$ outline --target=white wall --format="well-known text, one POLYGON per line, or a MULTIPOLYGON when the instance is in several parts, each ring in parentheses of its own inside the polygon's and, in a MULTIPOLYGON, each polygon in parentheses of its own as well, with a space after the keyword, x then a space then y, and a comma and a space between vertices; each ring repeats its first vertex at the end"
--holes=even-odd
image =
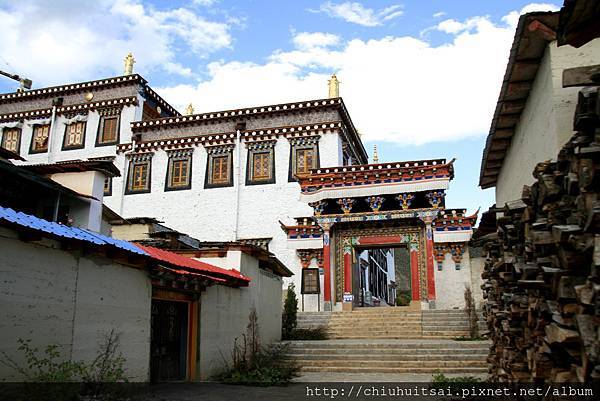
POLYGON ((502 166, 496 187, 496 205, 501 206, 507 202, 521 197, 522 187, 533 182, 532 171, 537 163, 550 159, 556 159, 558 152, 573 134, 572 122, 580 88, 562 88, 562 74, 564 69, 600 63, 600 39, 596 39, 578 49, 568 46, 557 47, 556 41, 549 44, 543 57, 526 104, 516 129, 502 166))
POLYGON ((469 251, 465 249, 460 265, 460 270, 456 270, 456 265, 450 253, 445 253, 445 258, 442 267, 442 271, 438 270, 437 263, 435 261, 434 272, 436 291, 435 309, 445 309, 464 308, 464 292, 467 285, 473 287, 471 279, 471 275, 469 251))
POLYGON ((232 288, 219 285, 210 287, 201 295, 200 318, 200 361, 199 366, 201 379, 206 380, 223 369, 226 361, 230 363, 231 353, 235 339, 246 333, 246 327, 249 321, 248 317, 252 308, 256 308, 262 344, 266 345, 281 339, 282 292, 282 282, 280 278, 258 268, 258 261, 254 258, 238 252, 234 252, 238 255, 231 255, 239 258, 242 273, 252 279, 248 287, 232 288))
MULTIPOLYGON (((119 350, 126 359, 126 375, 132 381, 148 381, 149 375, 151 283, 145 272, 117 264, 107 259, 95 258, 61 250, 59 243, 50 240, 39 243, 21 242, 13 231, 0 227, 0 306, 0 350, 7 353, 17 360, 21 360, 22 354, 16 350, 18 338, 31 339, 32 345, 42 349, 48 345, 60 345, 63 356, 71 356, 73 360, 90 360, 94 358, 103 335, 113 329, 121 336, 119 350)), ((0 363, 0 380, 19 380, 10 369, 0 363)))

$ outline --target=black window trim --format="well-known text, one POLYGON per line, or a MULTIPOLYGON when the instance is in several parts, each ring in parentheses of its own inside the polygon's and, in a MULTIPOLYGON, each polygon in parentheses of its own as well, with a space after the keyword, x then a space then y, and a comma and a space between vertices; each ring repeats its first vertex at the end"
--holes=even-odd
POLYGON ((246 186, 261 185, 273 184, 276 183, 275 150, 276 141, 261 141, 247 144, 248 150, 247 154, 246 173, 246 186), (260 153, 270 153, 271 157, 271 177, 268 179, 255 180, 253 177, 254 166, 253 165, 254 155, 260 153))
POLYGON ((50 149, 50 136, 51 138, 53 128, 51 123, 49 122, 47 123, 36 123, 32 124, 31 128, 31 136, 29 150, 28 154, 38 154, 47 153, 50 149), (48 135, 47 140, 46 149, 42 150, 34 150, 33 147, 35 137, 35 133, 36 127, 41 126, 46 126, 46 124, 49 128, 48 129, 48 135))
POLYGON ((125 184, 125 188, 124 195, 150 193, 152 184, 152 158, 153 154, 140 154, 136 155, 130 155, 130 159, 128 164, 127 179, 125 184), (132 174, 134 165, 138 165, 139 164, 148 164, 147 188, 140 190, 134 190, 132 186, 132 174))
POLYGON ((14 153, 20 155, 23 131, 21 127, 16 126, 14 127, 2 127, 2 137, 0 142, 0 146, 5 149, 5 134, 7 130, 11 130, 15 129, 18 130, 17 149, 14 153))
POLYGON ((180 149, 173 151, 168 151, 168 160, 167 165, 165 182, 164 191, 172 191, 187 190, 191 189, 192 185, 192 169, 193 149, 189 148, 190 149, 180 149), (187 160, 188 164, 187 169, 187 184, 184 186, 171 186, 172 172, 173 161, 180 161, 182 160, 187 160))
POLYGON ((310 136, 312 137, 290 138, 290 150, 288 172, 288 182, 297 182, 297 179, 295 177, 296 157, 296 151, 306 149, 313 149, 315 153, 314 158, 316 162, 312 168, 320 168, 319 136, 310 136))
POLYGON ((109 109, 101 109, 97 110, 99 115, 98 127, 96 135, 95 147, 112 146, 120 144, 120 136, 121 114, 122 108, 111 108, 109 109), (106 118, 116 118, 117 119, 116 124, 116 133, 114 141, 107 142, 103 142, 100 140, 102 135, 104 126, 104 122, 106 118))
POLYGON ((74 121, 70 123, 65 123, 65 129, 64 129, 62 145, 61 150, 64 151, 83 149, 85 148, 86 135, 87 131, 87 125, 88 127, 87 121, 74 121), (67 132, 70 125, 80 123, 84 123, 84 127, 80 144, 74 145, 67 145, 67 132))
POLYGON ((232 187, 234 185, 233 180, 233 146, 214 146, 206 148, 207 154, 207 160, 205 174, 205 182, 204 187, 205 189, 216 188, 232 187), (212 168, 213 170, 212 160, 217 157, 222 157, 227 155, 228 159, 228 171, 229 173, 228 182, 224 183, 212 183, 212 168))

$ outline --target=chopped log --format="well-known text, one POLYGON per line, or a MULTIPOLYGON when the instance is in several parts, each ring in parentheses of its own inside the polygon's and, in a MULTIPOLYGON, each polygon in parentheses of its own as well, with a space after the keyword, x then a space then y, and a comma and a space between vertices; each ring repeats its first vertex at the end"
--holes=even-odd
POLYGON ((561 327, 555 323, 550 324, 545 327, 546 338, 550 344, 558 343, 562 344, 563 343, 574 342, 579 341, 579 333, 576 331, 568 329, 561 327))

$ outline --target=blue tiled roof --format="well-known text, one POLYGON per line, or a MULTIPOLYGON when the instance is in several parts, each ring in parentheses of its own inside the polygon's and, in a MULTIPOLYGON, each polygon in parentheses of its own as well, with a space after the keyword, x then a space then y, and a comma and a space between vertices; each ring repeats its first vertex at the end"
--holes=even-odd
POLYGON ((130 242, 116 239, 97 233, 87 230, 79 228, 66 226, 58 223, 52 222, 30 215, 15 211, 9 208, 0 207, 0 220, 4 220, 18 225, 64 238, 68 238, 95 244, 112 246, 134 253, 141 255, 149 256, 145 251, 139 248, 130 242))

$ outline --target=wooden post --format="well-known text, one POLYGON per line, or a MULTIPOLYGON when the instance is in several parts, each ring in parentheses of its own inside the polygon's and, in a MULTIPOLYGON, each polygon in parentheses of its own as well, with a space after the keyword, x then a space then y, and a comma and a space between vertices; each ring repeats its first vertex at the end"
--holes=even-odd
POLYGON ((331 296, 331 271, 330 248, 330 233, 329 226, 323 226, 323 258, 324 280, 324 311, 332 311, 331 296))
POLYGON ((419 274, 418 257, 419 259, 418 244, 409 244, 410 254, 411 279, 412 297, 412 301, 420 301, 420 283, 419 274))
POLYGON ((432 220, 429 218, 425 220, 426 230, 426 257, 427 279, 427 284, 428 300, 435 300, 436 296, 435 285, 434 260, 433 237, 432 224, 432 220))

